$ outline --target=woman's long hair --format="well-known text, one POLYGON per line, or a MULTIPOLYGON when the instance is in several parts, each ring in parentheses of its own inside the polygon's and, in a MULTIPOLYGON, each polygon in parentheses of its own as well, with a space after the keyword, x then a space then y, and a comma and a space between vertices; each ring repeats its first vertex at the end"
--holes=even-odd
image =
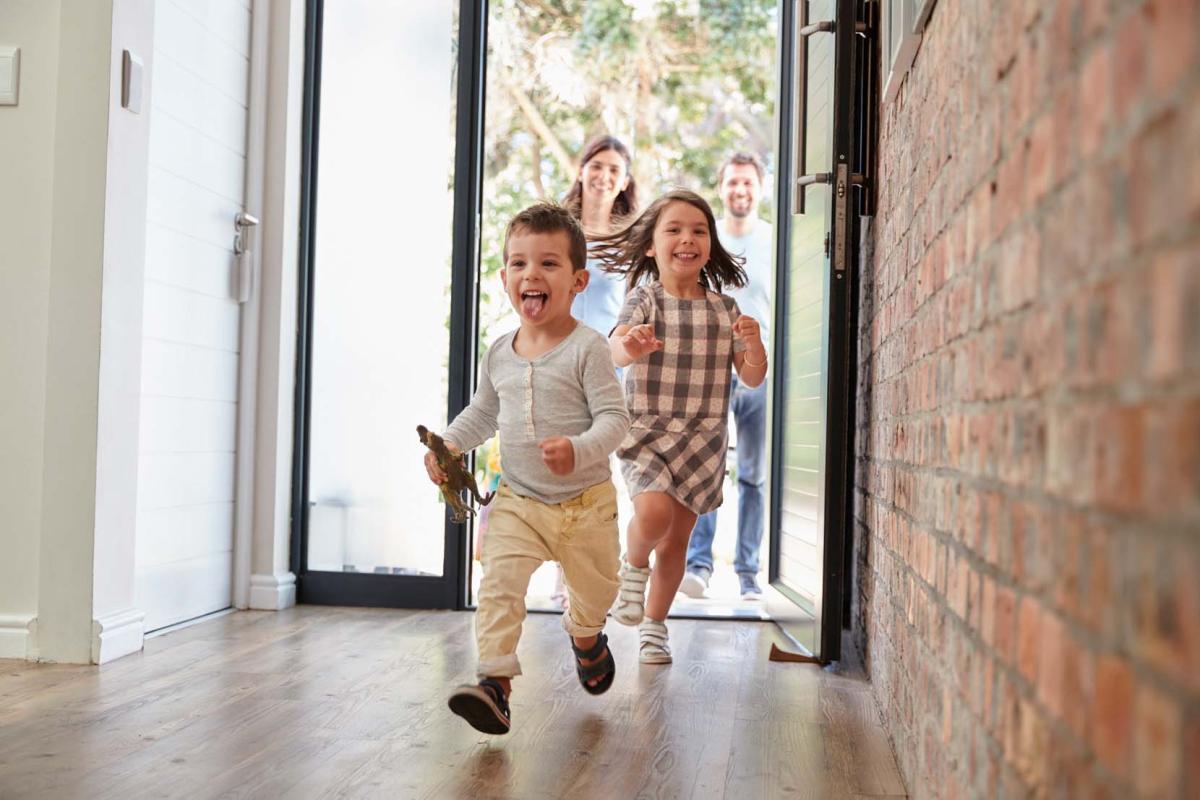
MULTIPOLYGON (((615 225, 621 224, 638 212, 637 186, 631 171, 631 154, 627 147, 616 137, 609 135, 601 135, 590 140, 584 149, 580 161, 580 171, 597 154, 607 150, 613 150, 623 158, 628 179, 627 185, 614 200, 610 221, 615 225)), ((578 219, 582 217, 582 178, 578 175, 561 203, 578 219)))
POLYGON ((719 293, 723 286, 744 287, 748 280, 744 267, 745 259, 731 255, 721 244, 718 237, 715 218, 709 204, 698 194, 686 189, 674 189, 659 197, 634 221, 626 227, 610 235, 594 239, 589 249, 606 271, 625 275, 630 289, 641 282, 659 279, 659 270, 655 258, 645 254, 653 245, 654 232, 663 211, 671 202, 685 202, 698 209, 705 215, 710 233, 710 252, 708 261, 700 270, 699 283, 706 288, 719 293))

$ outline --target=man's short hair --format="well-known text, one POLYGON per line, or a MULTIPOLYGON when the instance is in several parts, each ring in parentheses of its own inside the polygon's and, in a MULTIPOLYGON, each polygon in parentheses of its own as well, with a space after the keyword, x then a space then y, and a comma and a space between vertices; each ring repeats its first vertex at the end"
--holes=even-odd
POLYGON ((533 233, 552 233, 561 231, 567 234, 569 245, 569 256, 573 270, 578 271, 586 268, 587 244, 586 236, 579 221, 564 207, 556 204, 543 202, 526 208, 520 212, 510 221, 505 234, 503 253, 503 260, 507 263, 509 238, 517 230, 533 233))
POLYGON ((756 154, 744 151, 737 151, 730 155, 721 166, 718 172, 718 186, 722 185, 725 171, 730 165, 753 165, 761 185, 765 180, 765 168, 761 160, 756 154))

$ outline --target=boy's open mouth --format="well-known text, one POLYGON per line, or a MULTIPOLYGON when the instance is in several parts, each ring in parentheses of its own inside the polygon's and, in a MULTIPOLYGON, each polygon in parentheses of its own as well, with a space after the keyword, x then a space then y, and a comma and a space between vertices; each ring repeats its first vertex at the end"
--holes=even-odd
POLYGON ((521 302, 522 312, 527 316, 531 318, 535 318, 543 311, 548 297, 547 293, 538 291, 525 291, 521 293, 521 302))

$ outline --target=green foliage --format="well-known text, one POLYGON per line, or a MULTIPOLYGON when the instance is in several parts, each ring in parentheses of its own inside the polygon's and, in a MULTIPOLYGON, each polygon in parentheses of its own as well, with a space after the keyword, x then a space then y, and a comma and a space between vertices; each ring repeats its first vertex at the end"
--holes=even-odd
MULTIPOLYGON (((715 173, 724 157, 733 150, 754 150, 771 164, 775 134, 777 0, 497 0, 490 2, 481 270, 480 338, 483 346, 514 321, 499 284, 503 235, 508 220, 522 208, 539 199, 561 200, 575 178, 578 154, 590 137, 605 132, 618 136, 631 148, 642 205, 676 184, 695 189, 717 204, 715 173)), ((770 215, 769 196, 764 196, 763 213, 770 215)))

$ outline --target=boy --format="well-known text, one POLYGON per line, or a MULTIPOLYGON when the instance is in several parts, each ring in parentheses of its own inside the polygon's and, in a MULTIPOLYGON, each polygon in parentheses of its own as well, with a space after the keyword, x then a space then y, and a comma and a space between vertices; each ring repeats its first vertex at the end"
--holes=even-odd
MULTIPOLYGON (((616 498, 608 460, 626 433, 630 421, 605 338, 571 317, 573 298, 587 286, 586 240, 580 224, 563 208, 540 203, 519 213, 507 227, 501 280, 520 319, 520 328, 497 339, 482 360, 478 387, 469 406, 452 422, 443 437, 454 454, 475 448, 499 430, 504 478, 489 509, 488 534, 482 546, 483 571, 476 616, 479 684, 459 686, 449 698, 449 708, 483 733, 502 734, 509 730, 511 678, 521 673, 516 649, 525 615, 524 599, 531 574, 546 560, 559 561, 569 588, 569 609, 561 619, 572 641, 580 683, 590 694, 601 694, 611 686, 616 668, 602 631, 618 587, 619 547, 616 498)), ((425 458, 426 469, 435 484, 446 480, 431 452, 425 458)))

